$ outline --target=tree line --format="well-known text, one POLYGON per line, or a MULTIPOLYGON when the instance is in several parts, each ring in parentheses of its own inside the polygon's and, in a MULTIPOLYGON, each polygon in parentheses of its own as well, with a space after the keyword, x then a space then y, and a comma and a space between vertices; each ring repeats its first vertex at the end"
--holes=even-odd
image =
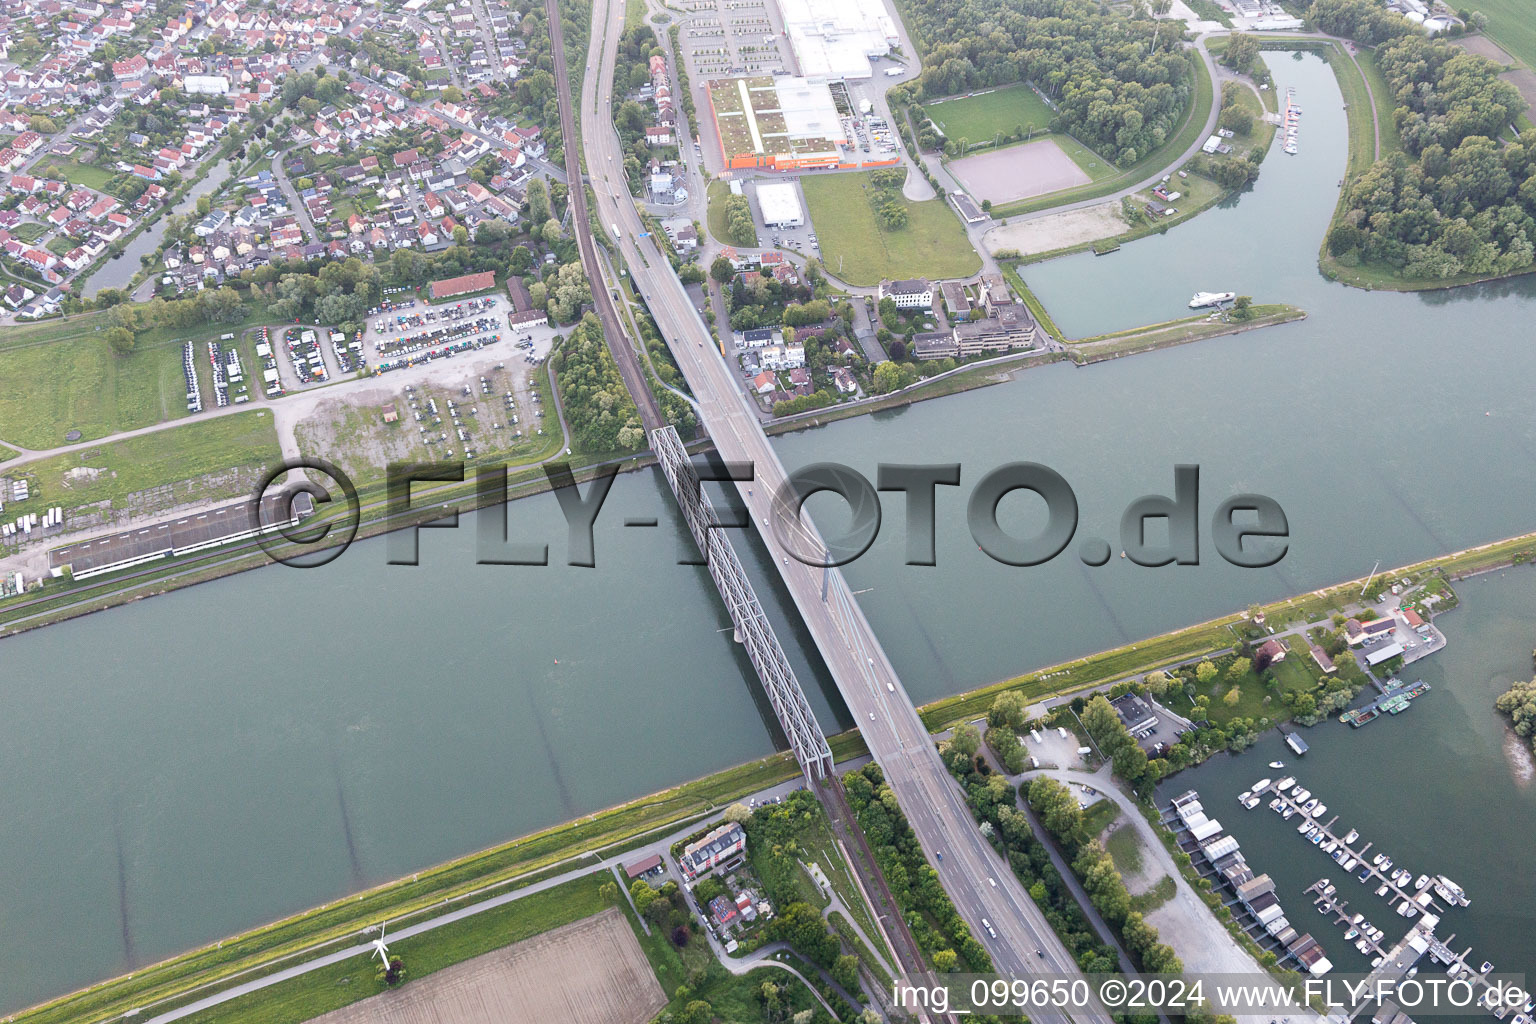
POLYGON ((1183 964, 1172 948, 1160 940, 1158 931, 1133 906, 1133 899, 1111 857, 1099 841, 1087 835, 1081 806, 1068 788, 1054 779, 1042 776, 1032 780, 1028 787, 1028 801, 1045 826, 1063 847, 1090 900, 1111 927, 1117 931, 1128 952, 1145 972, 1175 974, 1182 973, 1183 964))
POLYGON ((593 313, 587 313, 551 358, 563 400, 563 410, 574 441, 584 450, 590 453, 639 450, 646 442, 638 412, 605 342, 601 323, 593 313))
MULTIPOLYGON (((1114 973, 1120 969, 1114 950, 1100 939, 1070 889, 1055 868, 1049 851, 1036 835, 1026 812, 1019 805, 1020 792, 1005 777, 992 771, 984 758, 976 756, 980 746, 979 730, 967 723, 955 728, 940 753, 950 771, 960 780, 980 830, 996 850, 1002 855, 1080 969, 1086 973, 1114 973)), ((1001 732, 1001 728, 988 728, 989 741, 993 732, 1001 732)), ((996 703, 993 710, 1006 714, 996 703)))
POLYGON ((945 892, 934 868, 930 865, 879 766, 872 762, 858 771, 848 773, 841 778, 845 793, 891 892, 901 910, 917 944, 928 954, 935 969, 942 972, 992 973, 991 957, 974 937, 945 892))
POLYGON ((901 3, 902 13, 923 54, 924 71, 915 84, 920 97, 933 97, 1024 80, 1032 82, 1057 104, 1050 130, 1069 133, 1119 165, 1132 164, 1160 146, 1174 133, 1193 96, 1193 71, 1182 49, 1183 31, 1149 17, 1141 4, 1129 14, 1088 0, 1014 0, 1003 6, 989 0, 935 0, 925 3, 901 3))
MULTIPOLYGON (((1507 144, 1499 138, 1526 107, 1515 87, 1499 78, 1502 68, 1485 58, 1419 32, 1399 17, 1406 29, 1380 46, 1376 57, 1392 93, 1402 150, 1379 161, 1347 187, 1342 217, 1328 232, 1328 252, 1344 266, 1381 262, 1396 268, 1408 279, 1431 280, 1470 275, 1509 274, 1536 262, 1536 130, 1527 130, 1507 144)), ((1345 0, 1318 0, 1312 11, 1337 9, 1352 10, 1345 0)), ((1360 30, 1377 34, 1376 20, 1362 17, 1360 30)))

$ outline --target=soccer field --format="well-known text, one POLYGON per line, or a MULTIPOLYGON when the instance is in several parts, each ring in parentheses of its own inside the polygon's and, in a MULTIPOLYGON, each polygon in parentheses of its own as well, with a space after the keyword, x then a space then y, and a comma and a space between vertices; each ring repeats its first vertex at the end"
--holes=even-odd
POLYGON ((952 141, 966 139, 973 144, 994 138, 999 133, 1010 134, 1022 126, 1046 132, 1053 114, 1035 91, 1022 83, 1000 88, 978 95, 953 98, 926 104, 925 109, 928 115, 952 141))

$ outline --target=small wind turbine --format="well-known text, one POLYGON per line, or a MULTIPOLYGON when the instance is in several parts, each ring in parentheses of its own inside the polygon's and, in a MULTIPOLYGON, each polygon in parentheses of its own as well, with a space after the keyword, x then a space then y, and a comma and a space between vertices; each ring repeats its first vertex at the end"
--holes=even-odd
POLYGON ((388 967, 389 961, 388 948, 385 941, 385 930, 386 924, 381 922, 379 929, 379 934, 378 938, 374 939, 371 944, 375 955, 380 959, 381 963, 388 967))

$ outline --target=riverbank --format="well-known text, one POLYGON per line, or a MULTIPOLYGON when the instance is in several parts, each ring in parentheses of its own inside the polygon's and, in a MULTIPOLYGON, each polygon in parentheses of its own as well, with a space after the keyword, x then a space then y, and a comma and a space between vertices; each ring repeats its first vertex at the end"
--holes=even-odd
MULTIPOLYGON (((495 846, 192 951, 21 1012, 12 1019, 19 1024, 82 1024, 109 1019, 150 1002, 185 1001, 234 979, 279 969, 285 962, 355 941, 359 929, 386 917, 393 922, 435 916, 467 898, 530 884, 558 867, 565 870, 585 859, 617 853, 681 826, 726 803, 797 778, 798 770, 788 753, 778 753, 495 846)), ((1236 613, 1037 671, 926 704, 918 711, 932 734, 984 716, 1000 692, 1018 689, 1032 701, 1106 687, 1118 680, 1230 647, 1239 639, 1233 630, 1247 615, 1236 613)), ((1381 580, 1433 572, 1455 580, 1513 565, 1536 564, 1536 532, 1502 540, 1377 574, 1381 580)), ((1359 578, 1262 606, 1271 624, 1318 618, 1365 582, 1359 578)), ((840 766, 868 754, 861 736, 852 729, 828 740, 840 766)))
MULTIPOLYGON (((167 561, 81 582, 67 579, 45 580, 42 592, 30 591, 25 600, 10 600, 0 606, 0 639, 59 622, 189 586, 273 565, 273 554, 290 554, 300 549, 292 545, 275 545, 272 538, 239 542, 189 558, 167 561)), ((435 485, 419 484, 412 488, 413 510, 391 514, 385 483, 358 488, 360 521, 352 543, 414 525, 435 517, 431 509, 441 510, 445 502, 454 502, 460 514, 475 511, 495 502, 479 496, 472 473, 464 481, 435 485)), ((553 489, 540 464, 509 471, 507 501, 531 497, 553 489)), ((631 471, 655 464, 650 453, 571 464, 576 483, 588 483, 601 467, 619 466, 631 471)), ((343 509, 322 510, 306 523, 306 533, 327 522, 335 524, 347 517, 343 509)), ((689 445, 690 452, 703 449, 698 442, 689 445)), ((311 554, 325 549, 306 549, 311 554)))
POLYGON ((1244 332, 1305 319, 1308 312, 1297 307, 1284 304, 1261 304, 1248 307, 1246 319, 1238 319, 1235 312, 1227 311, 1216 315, 1202 314, 1070 342, 1069 354, 1080 365, 1114 359, 1157 349, 1244 332))
MULTIPOLYGON (((883 397, 800 414, 765 424, 767 434, 780 435, 1010 381, 1022 370, 1067 359, 1081 365, 1305 319, 1307 312, 1284 304, 1254 306, 1252 319, 1238 320, 1200 315, 1077 340, 1067 339, 1010 264, 1003 271, 1051 340, 1065 344, 1065 351, 1030 351, 978 361, 883 397)), ((85 582, 46 580, 41 591, 0 605, 0 638, 192 585, 272 564, 261 542, 252 540, 186 559, 153 564, 85 582)), ((382 481, 358 488, 361 515, 355 540, 368 539, 424 519, 420 511, 391 515, 382 481)), ((460 512, 475 511, 489 503, 478 495, 472 478, 460 483, 417 486, 412 497, 418 507, 455 502, 460 512)), ((540 463, 509 471, 508 500, 532 496, 552 489, 540 463)), ((598 468, 618 465, 628 472, 655 464, 649 453, 572 463, 578 483, 589 481, 598 468)), ((317 525, 342 514, 324 511, 312 523, 317 525)), ((708 449, 708 441, 689 445, 694 452, 708 449)))
MULTIPOLYGON (((999 693, 1016 689, 1031 701, 1097 688, 1232 647, 1240 639, 1234 629, 1249 619, 1246 612, 1236 612, 1131 644, 1107 650, 1017 676, 975 690, 934 701, 918 709, 926 727, 936 733, 984 716, 999 693)), ((1453 582, 1507 567, 1536 563, 1536 533, 1528 533, 1374 574, 1378 581, 1435 573, 1453 582)), ((1259 607, 1267 623, 1278 628, 1285 624, 1318 619, 1362 588, 1370 577, 1359 577, 1259 607)))
POLYGON ((1338 39, 1316 37, 1297 39, 1270 39, 1261 41, 1260 50, 1303 49, 1320 54, 1335 72, 1345 103, 1349 129, 1349 154, 1346 173, 1332 217, 1319 245, 1318 268, 1326 279, 1365 291, 1380 290, 1404 292, 1436 291, 1536 274, 1536 263, 1507 273, 1465 274, 1436 279, 1403 279, 1392 265, 1380 263, 1343 263, 1328 252, 1328 238, 1334 228, 1342 224, 1349 186, 1379 160, 1402 151, 1390 97, 1381 93, 1388 87, 1371 50, 1361 48, 1355 56, 1346 52, 1338 39))

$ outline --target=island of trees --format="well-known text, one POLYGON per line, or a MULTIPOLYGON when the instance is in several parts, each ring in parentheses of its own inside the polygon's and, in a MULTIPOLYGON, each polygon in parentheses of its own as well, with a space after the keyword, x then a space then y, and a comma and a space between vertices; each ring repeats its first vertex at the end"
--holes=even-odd
POLYGON ((1511 137, 1511 127, 1527 106, 1513 85, 1499 78, 1501 66, 1442 39, 1426 37, 1418 26, 1365 0, 1315 0, 1309 17, 1318 28, 1378 46, 1376 59, 1391 90, 1402 151, 1390 152, 1347 186, 1339 215, 1327 238, 1328 253, 1341 266, 1380 265, 1411 281, 1429 281, 1505 275, 1529 268, 1536 260, 1536 130, 1511 137))

